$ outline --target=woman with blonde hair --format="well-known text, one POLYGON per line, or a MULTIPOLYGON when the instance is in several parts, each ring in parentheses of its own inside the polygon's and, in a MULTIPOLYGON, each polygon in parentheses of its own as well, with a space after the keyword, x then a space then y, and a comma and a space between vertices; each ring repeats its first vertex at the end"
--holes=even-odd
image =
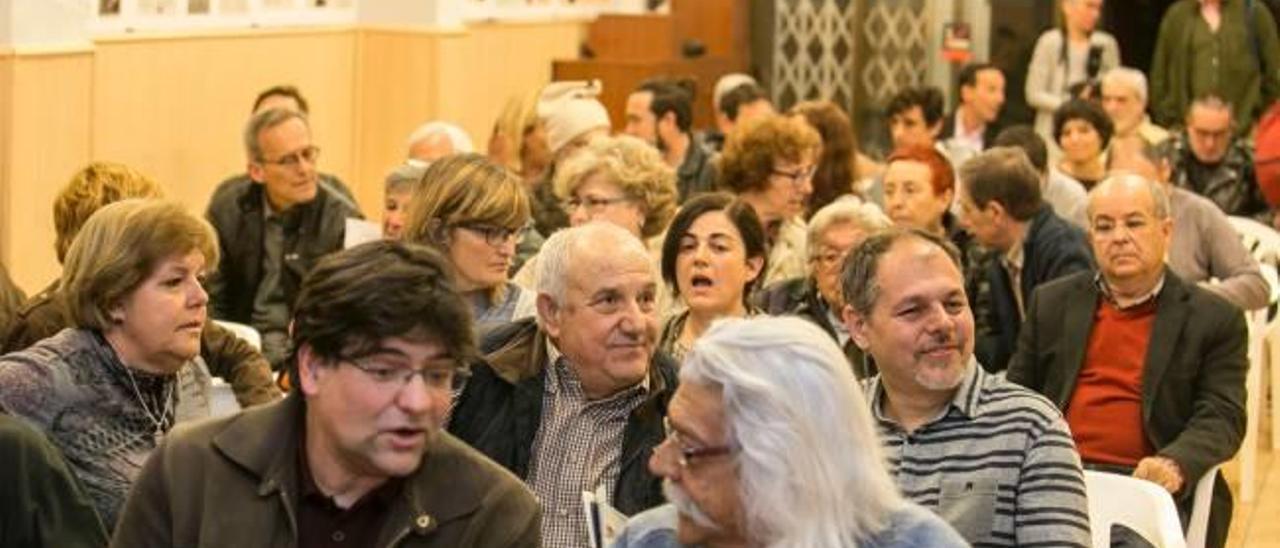
POLYGON ((429 245, 442 253, 454 268, 456 286, 471 302, 477 331, 534 314, 533 294, 508 281, 508 272, 515 254, 515 248, 530 217, 530 198, 514 174, 479 154, 461 154, 447 157, 432 163, 414 189, 408 206, 409 217, 402 236, 405 241, 429 245))
POLYGON ((61 450, 88 493, 105 525, 113 526, 130 486, 147 457, 174 424, 210 415, 210 376, 200 355, 202 329, 207 320, 208 296, 201 283, 207 267, 218 262, 217 238, 211 226, 176 202, 130 199, 107 205, 91 216, 68 249, 61 284, 63 304, 73 326, 23 351, 0 357, 0 407, 39 428, 61 450))
MULTIPOLYGON (((559 198, 572 227, 594 221, 608 222, 624 228, 646 243, 656 264, 660 261, 662 236, 675 213, 677 192, 675 171, 667 165, 658 151, 641 140, 630 136, 599 137, 565 160, 552 182, 555 195, 559 198)), ((526 288, 536 287, 536 255, 517 274, 514 281, 526 288)))

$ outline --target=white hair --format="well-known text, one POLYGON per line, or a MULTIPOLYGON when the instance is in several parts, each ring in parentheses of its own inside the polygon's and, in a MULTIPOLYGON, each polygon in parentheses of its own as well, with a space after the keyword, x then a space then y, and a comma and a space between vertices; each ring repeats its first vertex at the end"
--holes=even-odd
POLYGON ((1116 67, 1106 72, 1102 77, 1102 82, 1103 86, 1112 85, 1117 85, 1125 87, 1132 90, 1137 95, 1139 100, 1144 104, 1148 104, 1148 82, 1146 76, 1141 71, 1127 67, 1116 67))
POLYGON ((695 383, 721 391, 729 445, 735 447, 740 480, 738 490, 748 537, 766 547, 812 547, 855 546, 889 526, 890 514, 905 504, 888 472, 869 407, 847 361, 832 339, 811 323, 795 317, 762 317, 745 319, 731 318, 719 320, 695 342, 680 371, 680 383, 695 383))
POLYGON ((450 142, 456 154, 475 152, 473 141, 464 129, 458 126, 444 121, 432 121, 423 124, 413 131, 408 139, 406 148, 411 149, 417 143, 429 137, 436 135, 444 135, 450 142))
POLYGON ((809 257, 813 258, 818 248, 818 243, 827 230, 834 226, 846 224, 850 224, 867 234, 892 228, 893 223, 878 206, 861 200, 849 194, 838 199, 818 210, 809 221, 806 243, 809 257))
POLYGON ((648 258, 648 253, 642 241, 629 231, 611 223, 603 221, 594 221, 578 226, 559 230, 544 242, 538 254, 536 293, 550 295, 554 302, 560 305, 564 303, 569 273, 573 269, 591 274, 595 265, 583 264, 581 259, 584 251, 607 251, 609 256, 615 257, 627 254, 638 254, 652 269, 652 263, 648 258))
POLYGON ((1171 203, 1169 194, 1164 187, 1164 183, 1154 181, 1136 173, 1120 171, 1112 174, 1092 188, 1087 194, 1086 213, 1091 225, 1094 203, 1097 195, 1114 186, 1123 185, 1136 185, 1146 189, 1152 198, 1153 206, 1152 214, 1155 219, 1162 220, 1169 218, 1171 211, 1171 203))

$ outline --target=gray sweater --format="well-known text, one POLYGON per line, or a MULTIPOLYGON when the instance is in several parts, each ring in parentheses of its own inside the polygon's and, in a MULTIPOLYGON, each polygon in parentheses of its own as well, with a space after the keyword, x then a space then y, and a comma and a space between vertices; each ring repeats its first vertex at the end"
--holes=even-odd
POLYGON ((1223 212, 1215 203, 1202 196, 1178 187, 1169 187, 1174 223, 1172 240, 1168 253, 1168 264, 1177 275, 1190 282, 1194 282, 1218 294, 1244 310, 1252 310, 1267 306, 1269 301, 1269 288, 1261 273, 1257 262, 1244 247, 1241 238, 1223 212), (1218 283, 1208 283, 1210 279, 1217 279, 1218 283))
POLYGON ((66 329, 27 349, 0 357, 0 408, 42 431, 61 451, 87 492, 109 532, 142 465, 157 444, 156 429, 166 432, 176 423, 210 416, 210 376, 200 357, 186 364, 173 376, 159 376, 125 368, 110 345, 98 332, 84 329, 66 329), (159 425, 153 417, 165 409, 159 425))

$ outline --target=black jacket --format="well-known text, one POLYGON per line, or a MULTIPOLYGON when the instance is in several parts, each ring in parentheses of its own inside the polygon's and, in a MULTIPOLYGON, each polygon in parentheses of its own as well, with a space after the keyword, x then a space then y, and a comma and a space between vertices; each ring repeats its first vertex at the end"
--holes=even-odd
MULTIPOLYGON (((540 427, 547 358, 545 337, 532 318, 518 321, 498 329, 485 336, 480 349, 486 361, 473 365, 471 378, 460 396, 452 414, 449 431, 522 478, 527 478, 535 437, 540 427)), ((676 387, 675 363, 660 353, 654 355, 650 370, 650 389, 646 400, 633 411, 625 427, 619 476, 615 488, 613 505, 625 514, 632 515, 665 502, 661 487, 661 478, 651 475, 647 465, 653 449, 665 439, 663 421, 669 400, 676 387)))
MULTIPOLYGON (((214 318, 250 324, 256 292, 262 279, 262 267, 264 223, 264 201, 262 185, 245 178, 233 178, 224 182, 214 191, 206 215, 218 234, 221 260, 208 285, 210 315, 214 318)), ((363 218, 357 205, 327 178, 321 176, 315 199, 308 203, 297 205, 285 213, 285 240, 282 254, 284 265, 281 277, 285 298, 291 309, 302 279, 318 260, 329 253, 342 249, 347 218, 363 218)))
MULTIPOLYGON (((790 279, 776 283, 757 294, 757 306, 770 315, 793 315, 807 320, 821 328, 836 344, 840 345, 835 326, 830 320, 828 313, 828 306, 822 298, 813 279, 808 277, 790 279)), ((875 375, 877 371, 869 356, 867 356, 850 340, 842 349, 857 380, 866 379, 875 375)))
MULTIPOLYGON (((1056 215, 1049 206, 1044 205, 1032 219, 1023 242, 1023 264, 1020 287, 1024 302, 1029 302, 1033 291, 1042 284, 1074 272, 1092 270, 1093 260, 1083 231, 1056 215)), ((1000 252, 992 252, 993 256, 986 263, 986 276, 991 288, 987 322, 990 330, 977 339, 975 351, 981 364, 988 370, 994 372, 1005 370, 1015 349, 1022 318, 1009 276, 1000 259, 1000 252)))
MULTIPOLYGON (((1186 282, 1166 268, 1164 287, 1156 298, 1157 308, 1142 375, 1141 410, 1145 434, 1157 454, 1177 462, 1185 477, 1186 487, 1176 496, 1184 516, 1189 513, 1194 485, 1211 466, 1228 461, 1242 445, 1246 423, 1247 329, 1243 314, 1238 308, 1213 293, 1186 282)), ((1042 394, 1066 412, 1084 363, 1100 295, 1093 272, 1080 272, 1043 285, 1029 301, 1027 320, 1018 339, 1018 349, 1008 368, 1007 379, 1042 394)), ((1220 475, 1215 484, 1207 537, 1209 546, 1221 546, 1225 541, 1233 503, 1226 483, 1220 475)))

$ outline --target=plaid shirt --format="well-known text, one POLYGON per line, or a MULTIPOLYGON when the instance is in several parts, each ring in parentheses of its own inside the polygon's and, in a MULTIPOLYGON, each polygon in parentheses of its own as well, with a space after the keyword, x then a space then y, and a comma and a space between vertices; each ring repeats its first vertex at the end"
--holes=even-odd
POLYGON ((534 440, 527 482, 543 505, 541 532, 543 546, 551 548, 584 546, 587 542, 587 526, 582 501, 582 491, 593 491, 603 485, 611 504, 621 467, 620 461, 625 427, 632 411, 643 402, 648 390, 647 380, 604 399, 589 402, 573 369, 552 345, 548 343, 549 361, 554 365, 547 368, 541 423, 534 440))

